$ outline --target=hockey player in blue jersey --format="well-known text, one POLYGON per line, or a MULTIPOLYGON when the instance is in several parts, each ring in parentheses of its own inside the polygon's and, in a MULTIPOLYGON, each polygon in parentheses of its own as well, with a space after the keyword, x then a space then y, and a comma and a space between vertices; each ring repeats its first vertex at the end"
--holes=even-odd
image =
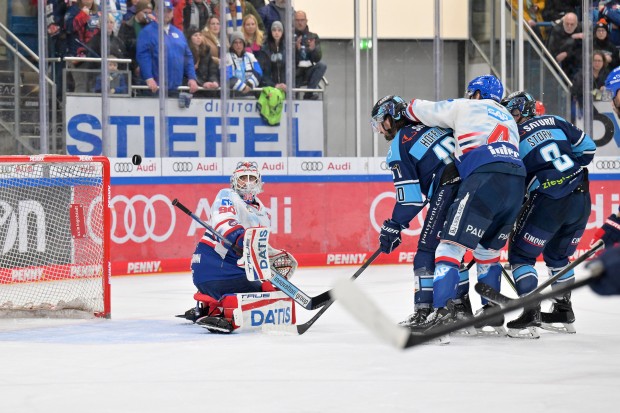
MULTIPOLYGON (((450 129, 428 127, 418 122, 413 122, 403 114, 407 104, 401 97, 390 95, 381 99, 374 105, 371 115, 371 124, 375 132, 383 135, 387 141, 391 142, 386 161, 391 171, 396 191, 396 201, 391 218, 383 223, 379 239, 382 252, 388 254, 401 244, 401 231, 409 227, 410 221, 421 211, 428 200, 429 208, 421 231, 416 254, 414 258, 414 278, 415 282, 414 313, 400 324, 411 327, 424 322, 432 310, 433 296, 433 280, 435 251, 439 242, 439 232, 442 228, 447 210, 454 200, 460 179, 452 158, 455 145, 455 140, 450 129)), ((457 313, 471 316, 471 306, 468 295, 469 284, 468 273, 463 271, 455 302, 457 313)))
MULTIPOLYGON (((477 264, 478 280, 500 290, 501 267, 499 261, 499 250, 505 245, 522 201, 524 191, 525 169, 518 153, 519 136, 516 123, 508 111, 499 103, 503 95, 503 84, 491 74, 474 78, 468 85, 466 98, 434 102, 415 99, 408 104, 405 114, 411 120, 421 122, 426 125, 453 129, 456 140, 455 163, 462 181, 459 187, 456 199, 449 209, 439 245, 436 250, 433 289, 433 306, 435 310, 418 329, 423 330, 454 321, 455 316, 454 300, 459 282, 459 266, 466 251, 471 249, 477 264)), ((503 333, 503 317, 492 320, 489 324, 498 333, 503 333)), ((482 311, 486 311, 492 304, 483 299, 482 311)), ((482 328, 486 326, 481 324, 475 327, 482 328)))
MULTIPOLYGON (((591 211, 591 204, 586 166, 592 161, 597 146, 588 135, 561 117, 548 115, 536 116, 536 101, 529 93, 521 91, 510 95, 501 102, 511 113, 518 125, 520 137, 519 151, 527 170, 527 200, 518 218, 510 242, 509 261, 518 293, 521 297, 534 290, 538 284, 538 275, 534 267, 537 257, 542 254, 551 277, 569 264, 569 257, 574 253, 583 234, 591 211)), ((507 324, 509 337, 539 338, 536 328, 541 326, 550 330, 574 333, 574 316, 569 293, 556 298, 549 313, 540 313, 540 304, 524 310, 520 316, 507 324), (562 328, 554 327, 556 323, 562 324, 562 328)), ((574 271, 570 270, 553 284, 551 289, 574 282, 574 271)))

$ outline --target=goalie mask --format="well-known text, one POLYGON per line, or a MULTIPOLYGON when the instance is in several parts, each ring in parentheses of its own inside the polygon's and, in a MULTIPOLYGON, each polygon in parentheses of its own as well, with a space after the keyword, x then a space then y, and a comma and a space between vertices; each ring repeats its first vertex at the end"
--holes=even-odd
POLYGON ((255 196, 262 192, 262 184, 261 175, 258 170, 258 166, 256 162, 251 162, 245 161, 239 163, 236 168, 231 177, 231 188, 240 195, 240 196, 245 202, 250 203, 254 201, 255 196))

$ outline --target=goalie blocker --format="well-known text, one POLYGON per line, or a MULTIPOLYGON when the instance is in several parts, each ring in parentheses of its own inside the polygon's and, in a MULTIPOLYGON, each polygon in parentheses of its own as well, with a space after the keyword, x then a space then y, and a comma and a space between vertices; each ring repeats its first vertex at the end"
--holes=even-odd
POLYGON ((284 250, 276 249, 270 246, 268 242, 271 229, 263 227, 257 228, 249 228, 245 231, 244 242, 243 256, 238 264, 244 266, 248 281, 259 281, 263 282, 272 279, 274 273, 289 280, 291 279, 298 265, 296 260, 291 254, 284 250))

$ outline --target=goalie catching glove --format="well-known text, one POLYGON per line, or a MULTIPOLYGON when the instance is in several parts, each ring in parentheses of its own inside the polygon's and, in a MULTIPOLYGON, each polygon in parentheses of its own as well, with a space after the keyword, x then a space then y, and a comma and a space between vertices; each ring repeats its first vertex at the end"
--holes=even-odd
POLYGON ((391 253, 395 249, 400 245, 401 241, 401 231, 405 227, 391 219, 387 219, 383 224, 381 228, 381 232, 379 238, 381 251, 387 254, 391 253))
POLYGON ((273 273, 275 272, 289 280, 291 279, 298 265, 298 264, 294 257, 288 252, 284 250, 280 250, 273 248, 270 245, 269 250, 269 257, 270 267, 273 273))

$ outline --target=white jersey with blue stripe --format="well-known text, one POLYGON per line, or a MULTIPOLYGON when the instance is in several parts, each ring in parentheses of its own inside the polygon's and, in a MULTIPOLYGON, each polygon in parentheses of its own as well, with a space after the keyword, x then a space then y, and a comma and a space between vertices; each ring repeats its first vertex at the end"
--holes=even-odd
MULTIPOLYGON (((523 164, 519 157, 519 135, 516 123, 510 113, 501 104, 489 99, 478 100, 472 99, 454 99, 435 102, 415 99, 408 105, 406 113, 409 118, 427 125, 453 129, 457 143, 455 151, 456 164, 461 178, 465 178, 480 166, 487 164, 501 162, 513 164, 523 168, 523 164)), ((524 173, 514 171, 517 174, 524 175, 524 173)))
MULTIPOLYGON (((240 226, 246 229, 252 227, 270 227, 271 217, 270 212, 256 196, 254 204, 247 204, 233 189, 227 188, 219 191, 211 207, 211 215, 208 223, 222 236, 225 237, 229 234, 239 229, 240 226)), ((212 236, 208 230, 200 241, 212 247, 223 259, 229 251, 229 250, 212 236)))

